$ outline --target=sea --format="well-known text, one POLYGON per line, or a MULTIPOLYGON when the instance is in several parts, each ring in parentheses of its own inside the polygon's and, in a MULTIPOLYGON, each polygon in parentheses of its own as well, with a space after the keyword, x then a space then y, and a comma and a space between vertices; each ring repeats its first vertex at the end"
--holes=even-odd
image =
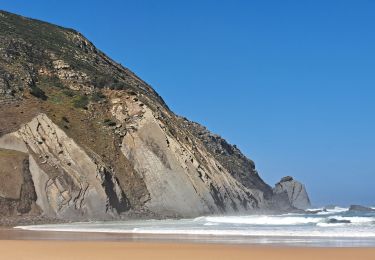
POLYGON ((94 222, 84 222, 64 224, 56 224, 25 226, 15 227, 19 229, 37 231, 72 232, 122 234, 131 240, 157 240, 214 243, 295 246, 324 247, 375 247, 375 212, 353 212, 344 207, 333 207, 329 209, 310 209, 313 213, 298 214, 293 213, 278 215, 248 215, 226 216, 205 216, 189 219, 141 220, 94 222))

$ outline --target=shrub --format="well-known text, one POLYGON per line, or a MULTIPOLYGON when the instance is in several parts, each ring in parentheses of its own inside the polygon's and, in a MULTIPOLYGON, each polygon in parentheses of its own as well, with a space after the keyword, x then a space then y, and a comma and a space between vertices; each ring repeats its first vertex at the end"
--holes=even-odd
POLYGON ((74 107, 78 108, 87 109, 88 103, 89 105, 89 100, 87 96, 78 96, 74 101, 73 103, 74 107))
POLYGON ((64 122, 69 123, 70 123, 67 117, 63 116, 62 119, 64 122))
POLYGON ((47 100, 47 96, 46 96, 44 91, 35 85, 30 88, 30 94, 34 96, 43 100, 47 100))
POLYGON ((97 76, 93 79, 93 83, 95 87, 100 88, 104 88, 109 84, 110 84, 112 80, 111 79, 110 77, 106 76, 97 76))
POLYGON ((74 97, 75 93, 73 90, 69 89, 65 89, 64 91, 63 89, 63 94, 64 94, 69 97, 74 97))
POLYGON ((109 126, 115 126, 116 124, 116 122, 115 122, 110 119, 106 119, 102 122, 106 125, 109 126))
POLYGON ((53 85, 54 87, 62 89, 65 88, 63 84, 59 79, 55 79, 52 83, 52 87, 53 85))
POLYGON ((65 88, 63 84, 60 79, 56 76, 49 76, 43 75, 38 78, 38 85, 43 86, 49 87, 53 87, 61 89, 65 88))
POLYGON ((121 90, 125 89, 129 87, 129 85, 125 83, 120 81, 118 78, 114 78, 114 76, 110 75, 101 75, 95 77, 92 82, 94 86, 100 89, 103 88, 108 88, 112 90, 121 90))
POLYGON ((64 88, 64 85, 63 84, 58 77, 54 76, 50 77, 47 78, 43 80, 45 81, 43 83, 48 85, 51 86, 62 89, 64 88))
POLYGON ((95 102, 101 101, 102 100, 106 98, 106 96, 101 93, 103 92, 97 91, 99 92, 94 92, 91 97, 91 100, 95 102))
POLYGON ((125 86, 124 83, 119 82, 115 83, 114 82, 108 87, 112 90, 122 90, 126 88, 126 84, 125 86))

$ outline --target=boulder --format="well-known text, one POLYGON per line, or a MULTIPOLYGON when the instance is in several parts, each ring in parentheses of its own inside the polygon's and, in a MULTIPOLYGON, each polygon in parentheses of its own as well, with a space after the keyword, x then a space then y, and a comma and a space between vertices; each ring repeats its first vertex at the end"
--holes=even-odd
POLYGON ((352 205, 349 207, 349 211, 362 212, 375 212, 375 209, 359 205, 352 205))
POLYGON ((290 176, 286 176, 281 179, 275 186, 273 190, 273 193, 275 198, 286 197, 291 206, 298 209, 304 209, 302 210, 309 208, 311 205, 310 200, 305 187, 303 184, 295 180, 291 177, 290 176))

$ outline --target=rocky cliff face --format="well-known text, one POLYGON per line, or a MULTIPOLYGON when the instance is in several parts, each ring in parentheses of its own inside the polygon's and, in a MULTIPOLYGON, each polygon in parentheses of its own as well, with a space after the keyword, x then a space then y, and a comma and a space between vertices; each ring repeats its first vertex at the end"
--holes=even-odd
POLYGON ((17 131, 0 137, 0 147, 9 151, 16 151, 26 155, 25 161, 32 179, 36 196, 33 197, 36 204, 45 215, 66 219, 78 218, 81 216, 98 219, 104 219, 117 213, 122 212, 128 209, 128 202, 118 183, 117 179, 113 175, 101 162, 89 157, 83 150, 44 114, 40 114, 25 124, 17 131))
POLYGON ((236 148, 220 137, 211 133, 202 126, 175 115, 153 89, 130 71, 110 59, 76 31, 0 11, 0 214, 4 216, 23 215, 40 215, 67 220, 86 219, 112 219, 131 212, 140 212, 145 215, 193 217, 204 214, 240 213, 281 208, 275 201, 272 189, 259 176, 252 161, 248 159, 236 148))
POLYGON ((291 177, 288 176, 281 179, 275 186, 274 191, 273 189, 274 194, 274 198, 278 201, 278 205, 279 205, 287 209, 291 206, 297 209, 302 209, 300 210, 308 209, 311 205, 309 197, 306 190, 305 186, 291 177))

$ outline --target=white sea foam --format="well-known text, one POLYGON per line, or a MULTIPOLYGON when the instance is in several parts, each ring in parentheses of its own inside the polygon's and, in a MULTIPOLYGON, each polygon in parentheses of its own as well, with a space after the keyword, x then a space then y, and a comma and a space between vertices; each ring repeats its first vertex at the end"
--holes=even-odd
POLYGON ((336 213, 340 213, 348 211, 348 208, 338 207, 337 206, 331 209, 328 209, 322 208, 319 210, 326 210, 324 211, 319 212, 316 214, 321 215, 328 215, 336 213))
POLYGON ((339 207, 340 206, 336 206, 332 209, 327 209, 327 211, 332 212, 344 212, 349 210, 349 208, 339 207))
POLYGON ((323 208, 308 208, 307 211, 315 211, 324 210, 324 206, 323 208))
POLYGON ((341 227, 349 224, 345 223, 317 223, 317 226, 320 227, 341 227))
POLYGON ((204 220, 208 222, 217 223, 239 224, 258 225, 290 225, 307 224, 320 223, 324 218, 312 217, 307 217, 277 216, 243 216, 241 217, 205 217, 204 220))
POLYGON ((303 214, 267 215, 233 216, 206 216, 193 219, 170 220, 142 220, 107 222, 76 223, 52 225, 22 226, 16 228, 29 230, 50 231, 92 232, 140 234, 181 235, 198 235, 219 236, 224 238, 228 236, 260 237, 264 236, 275 237, 320 237, 351 238, 355 237, 362 238, 370 238, 375 239, 375 214, 352 215, 343 208, 334 208, 329 215, 303 214), (329 223, 331 218, 340 221, 350 221, 350 223, 329 223))
POLYGON ((207 222, 209 223, 204 223, 205 226, 215 226, 219 225, 219 223, 215 223, 207 222))
POLYGON ((362 238, 366 237, 371 238, 375 238, 375 233, 370 230, 357 230, 354 233, 351 229, 343 230, 324 229, 318 230, 278 229, 270 230, 218 230, 196 229, 149 229, 135 228, 126 230, 122 229, 97 228, 93 227, 89 229, 86 228, 72 227, 65 226, 65 227, 49 225, 50 226, 24 226, 16 227, 24 230, 45 231, 54 231, 77 232, 92 232, 115 233, 145 234, 177 235, 202 235, 225 236, 247 236, 251 237, 256 236, 283 237, 329 237, 356 238, 354 237, 362 238))

